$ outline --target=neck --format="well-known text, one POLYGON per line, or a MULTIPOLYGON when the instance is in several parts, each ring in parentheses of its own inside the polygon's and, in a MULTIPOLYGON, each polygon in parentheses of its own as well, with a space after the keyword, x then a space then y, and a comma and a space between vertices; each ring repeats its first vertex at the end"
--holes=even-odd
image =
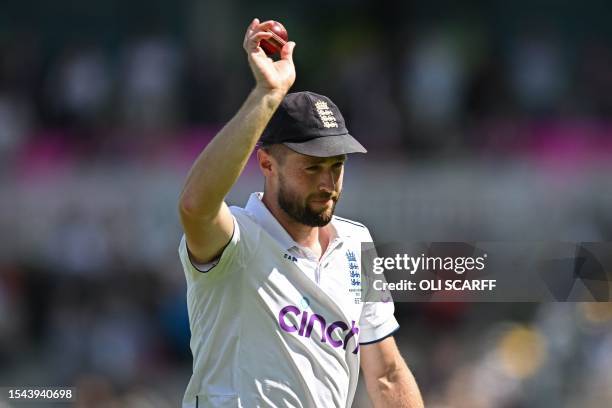
POLYGON ((292 218, 283 210, 278 205, 278 201, 268 194, 264 194, 262 201, 267 208, 289 234, 296 243, 300 245, 311 249, 320 256, 325 250, 329 242, 329 230, 328 226, 322 227, 314 227, 306 225, 296 221, 292 218))

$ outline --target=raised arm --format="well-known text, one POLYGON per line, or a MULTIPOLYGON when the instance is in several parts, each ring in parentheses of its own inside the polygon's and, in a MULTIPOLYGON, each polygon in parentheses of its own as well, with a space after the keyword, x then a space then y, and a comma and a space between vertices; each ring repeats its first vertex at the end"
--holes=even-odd
POLYGON ((269 38, 273 35, 265 31, 273 23, 270 21, 261 23, 255 18, 246 30, 243 46, 247 54, 250 67, 257 83, 239 110, 235 115, 203 150, 191 168, 179 199, 179 210, 181 222, 185 232, 188 247, 192 257, 196 262, 203 263, 210 261, 217 257, 230 240, 233 232, 233 220, 224 199, 240 175, 263 130, 295 80, 295 70, 292 55, 295 43, 289 42, 282 48, 280 60, 274 61, 268 57, 259 45, 261 40, 269 38))
POLYGON ((424 404, 417 384, 412 374, 400 354, 393 337, 389 337, 377 343, 360 346, 361 366, 367 390, 375 408, 423 408, 424 404))

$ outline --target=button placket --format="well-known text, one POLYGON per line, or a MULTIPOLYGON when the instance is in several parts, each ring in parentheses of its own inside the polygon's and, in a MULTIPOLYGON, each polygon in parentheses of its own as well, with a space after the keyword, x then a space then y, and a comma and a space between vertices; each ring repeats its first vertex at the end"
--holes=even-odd
POLYGON ((331 261, 328 259, 330 255, 342 242, 339 238, 335 238, 330 244, 321 258, 317 263, 315 274, 315 279, 317 284, 321 283, 320 282, 321 276, 321 269, 326 269, 331 261))

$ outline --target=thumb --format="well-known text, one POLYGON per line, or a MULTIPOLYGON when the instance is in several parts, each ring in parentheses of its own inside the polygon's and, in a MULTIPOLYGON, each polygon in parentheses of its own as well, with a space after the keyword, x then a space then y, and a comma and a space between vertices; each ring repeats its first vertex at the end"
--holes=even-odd
POLYGON ((281 59, 292 61, 293 61, 293 51, 295 47, 296 43, 292 41, 285 43, 285 45, 281 50, 281 59))

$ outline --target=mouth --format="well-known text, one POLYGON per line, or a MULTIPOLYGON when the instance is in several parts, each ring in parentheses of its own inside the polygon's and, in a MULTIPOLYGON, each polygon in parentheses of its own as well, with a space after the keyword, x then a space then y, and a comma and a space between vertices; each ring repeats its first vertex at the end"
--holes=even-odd
POLYGON ((324 205, 327 204, 333 203, 333 201, 330 197, 330 199, 324 200, 312 200, 311 203, 324 205))
POLYGON ((314 197, 309 201, 325 203, 329 201, 333 201, 335 198, 334 196, 330 194, 330 195, 314 197))
POLYGON ((320 204, 324 204, 333 203, 334 201, 333 197, 332 196, 328 196, 330 197, 317 198, 309 201, 312 203, 320 204))

